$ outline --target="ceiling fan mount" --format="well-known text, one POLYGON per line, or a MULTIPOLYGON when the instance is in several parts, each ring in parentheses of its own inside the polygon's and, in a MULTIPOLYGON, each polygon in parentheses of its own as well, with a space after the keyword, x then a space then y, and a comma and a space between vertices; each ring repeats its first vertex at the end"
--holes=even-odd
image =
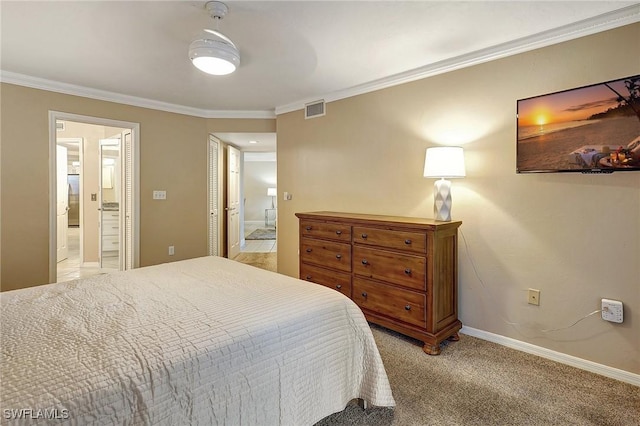
POLYGON ((219 20, 225 17, 228 12, 228 8, 226 4, 222 2, 218 1, 210 1, 205 4, 205 8, 209 13, 214 20, 217 19, 219 20))

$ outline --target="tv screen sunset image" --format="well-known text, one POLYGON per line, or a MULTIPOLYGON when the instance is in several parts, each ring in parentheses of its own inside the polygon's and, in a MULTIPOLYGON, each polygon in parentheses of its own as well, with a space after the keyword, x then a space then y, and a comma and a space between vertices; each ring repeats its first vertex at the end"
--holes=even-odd
POLYGON ((640 75, 517 101, 517 172, 539 172, 595 170, 640 170, 640 75))

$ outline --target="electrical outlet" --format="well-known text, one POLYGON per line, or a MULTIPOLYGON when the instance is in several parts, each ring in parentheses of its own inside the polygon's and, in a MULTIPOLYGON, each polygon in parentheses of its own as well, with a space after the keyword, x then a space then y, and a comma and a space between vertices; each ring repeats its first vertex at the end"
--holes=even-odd
POLYGON ((528 291, 528 303, 534 305, 539 306, 540 304, 540 290, 530 288, 528 291))
POLYGON ((601 301, 601 315, 602 319, 608 321, 618 323, 623 323, 623 305, 621 301, 612 300, 603 298, 601 301))
POLYGON ((154 190, 153 193, 153 199, 156 200, 166 200, 166 191, 162 190, 154 190))
POLYGON ((175 249, 173 245, 172 245, 168 247, 168 255, 173 256, 175 253, 175 249))

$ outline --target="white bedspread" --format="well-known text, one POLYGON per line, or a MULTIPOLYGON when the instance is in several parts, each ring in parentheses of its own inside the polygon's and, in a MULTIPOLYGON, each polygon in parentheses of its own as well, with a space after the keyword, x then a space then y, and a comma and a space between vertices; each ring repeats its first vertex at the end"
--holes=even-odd
POLYGON ((350 399, 361 398, 376 406, 394 406, 388 379, 370 330, 361 311, 351 300, 327 288, 217 257, 204 257, 68 282, 1 293, 1 379, 0 404, 3 424, 16 416, 35 418, 58 417, 60 422, 72 424, 255 425, 310 425, 334 412, 342 410, 350 399))

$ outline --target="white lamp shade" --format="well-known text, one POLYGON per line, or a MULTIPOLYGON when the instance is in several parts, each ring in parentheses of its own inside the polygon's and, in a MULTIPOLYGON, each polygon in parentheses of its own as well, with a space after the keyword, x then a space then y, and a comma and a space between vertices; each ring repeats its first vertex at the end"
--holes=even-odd
POLYGON ((466 176, 463 148, 459 147, 434 147, 426 149, 426 153, 424 169, 424 177, 435 178, 457 178, 466 176))
POLYGON ((267 196, 277 196, 276 188, 274 187, 270 188, 268 188, 267 192, 267 196))
POLYGON ((214 75, 225 75, 234 72, 240 63, 240 56, 238 50, 232 45, 220 40, 204 39, 200 39, 192 42, 189 48, 189 56, 194 65, 203 72, 214 75))

